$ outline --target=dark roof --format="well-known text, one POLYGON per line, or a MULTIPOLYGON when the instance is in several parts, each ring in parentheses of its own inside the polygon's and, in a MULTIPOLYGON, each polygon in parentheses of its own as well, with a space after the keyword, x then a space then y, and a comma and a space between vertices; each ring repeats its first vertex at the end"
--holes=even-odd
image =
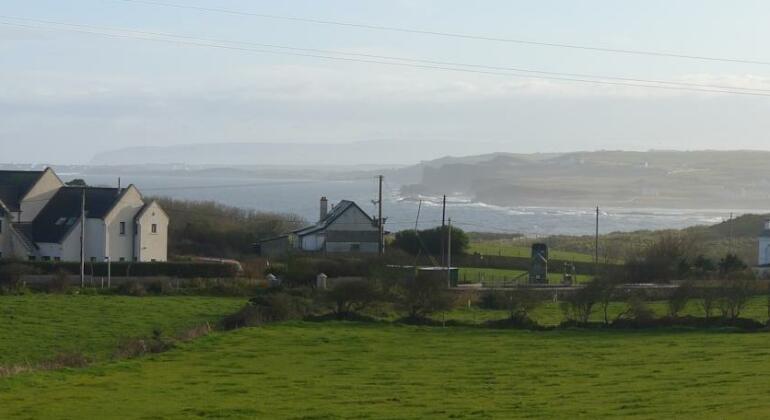
POLYGON ((41 177, 44 171, 29 171, 7 170, 0 170, 0 199, 10 211, 19 211, 20 201, 29 191, 41 177))
POLYGON ((349 209, 356 208, 368 217, 367 213, 362 210, 355 202, 347 200, 342 200, 327 214, 325 218, 314 225, 291 232, 297 235, 302 236, 316 232, 325 229, 349 209))
POLYGON ((17 233, 24 243, 27 248, 31 250, 36 248, 37 250, 38 246, 32 239, 32 223, 17 223, 13 225, 13 228, 17 233))
MULTIPOLYGON (((41 211, 32 223, 32 238, 37 242, 57 243, 61 241, 79 220, 81 207, 81 187, 61 187, 41 211)), ((87 187, 86 192, 86 204, 85 209, 87 218, 104 218, 118 201, 125 191, 114 188, 101 188, 87 187)))

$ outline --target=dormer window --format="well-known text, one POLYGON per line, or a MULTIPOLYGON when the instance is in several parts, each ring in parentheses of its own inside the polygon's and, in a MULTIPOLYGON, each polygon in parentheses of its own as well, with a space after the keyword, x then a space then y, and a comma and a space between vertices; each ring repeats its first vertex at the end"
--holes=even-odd
POLYGON ((54 223, 58 226, 60 226, 66 223, 68 219, 65 217, 61 217, 54 223))

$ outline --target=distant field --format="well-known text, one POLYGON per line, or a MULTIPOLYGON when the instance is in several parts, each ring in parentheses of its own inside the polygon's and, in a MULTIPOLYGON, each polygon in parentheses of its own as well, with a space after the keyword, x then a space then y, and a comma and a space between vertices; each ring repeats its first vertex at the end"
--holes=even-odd
MULTIPOLYGON (((532 254, 529 246, 511 243, 511 240, 489 240, 487 241, 471 242, 469 245, 469 252, 472 253, 476 252, 485 255, 511 256, 516 257, 528 257, 532 254)), ((577 262, 577 261, 586 262, 592 262, 594 257, 592 255, 573 252, 561 251, 550 249, 548 258, 577 262)))
POLYGON ((284 419, 439 418, 596 418, 612 416, 654 418, 765 418, 769 416, 767 378, 770 373, 768 335, 665 330, 645 331, 578 331, 538 332, 460 328, 427 328, 373 324, 296 322, 211 335, 164 354, 83 369, 38 373, 0 379, 0 418, 275 418, 284 419))
MULTIPOLYGON (((522 270, 487 268, 463 267, 459 269, 459 283, 497 282, 512 281, 516 279, 522 283, 526 283, 528 279, 527 272, 522 270)), ((549 283, 554 284, 561 284, 563 279, 563 274, 559 272, 548 272, 549 283)), ((580 283, 587 282, 594 276, 578 274, 575 279, 580 283)))
POLYGON ((150 336, 156 328, 169 335, 208 321, 216 321, 225 315, 235 311, 244 304, 245 299, 206 297, 143 297, 56 295, 32 294, 20 296, 0 296, 0 365, 42 361, 62 352, 78 352, 99 360, 109 357, 120 339, 129 337, 150 336))
MULTIPOLYGON (((486 310, 473 306, 469 308, 457 308, 444 315, 434 315, 438 320, 442 317, 471 323, 481 323, 489 320, 502 319, 508 316, 505 310, 486 310)), ((563 321, 563 315, 558 302, 546 301, 539 306, 529 315, 538 323, 545 326, 554 326, 563 321)), ((755 319, 765 323, 768 319, 768 301, 766 296, 758 296, 751 299, 742 313, 742 317, 755 319)), ((696 300, 689 303, 680 315, 689 315, 699 317, 704 317, 703 311, 696 300)), ((667 315, 667 303, 662 301, 656 301, 647 303, 659 318, 667 315)), ((608 315, 611 321, 625 309, 625 303, 619 302, 611 302, 608 311, 608 315)), ((591 317, 591 321, 598 322, 603 322, 603 313, 597 304, 591 317)))

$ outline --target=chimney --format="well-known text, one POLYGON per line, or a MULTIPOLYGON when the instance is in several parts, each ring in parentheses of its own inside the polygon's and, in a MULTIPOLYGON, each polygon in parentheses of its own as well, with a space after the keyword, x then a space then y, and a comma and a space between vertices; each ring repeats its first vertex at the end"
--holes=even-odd
POLYGON ((326 197, 325 196, 320 198, 320 217, 319 221, 321 221, 326 218, 326 217, 328 213, 328 201, 326 197))

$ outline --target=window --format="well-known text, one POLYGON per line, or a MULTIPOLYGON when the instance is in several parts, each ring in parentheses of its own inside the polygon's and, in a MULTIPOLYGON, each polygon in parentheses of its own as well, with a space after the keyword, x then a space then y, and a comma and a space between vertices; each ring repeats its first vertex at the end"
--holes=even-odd
POLYGON ((120 222, 120 235, 125 235, 126 231, 126 223, 124 222, 120 222))
POLYGON ((119 260, 120 262, 124 262, 125 260, 125 258, 124 257, 120 257, 119 260))
POLYGON ((0 219, 0 233, 2 233, 2 219, 0 219))
POLYGON ((90 262, 96 262, 96 257, 90 257, 90 262))
POLYGON ((60 217, 55 223, 55 225, 60 226, 66 223, 68 219, 66 218, 68 217, 60 217))
POLYGON ((360 250, 360 244, 356 243, 352 244, 350 244, 350 252, 359 252, 360 250))
POLYGON ((42 261, 49 261, 52 259, 48 256, 43 256, 42 259, 42 261))
POLYGON ((152 224, 151 227, 151 233, 156 234, 157 234, 157 224, 152 224))
POLYGON ((54 261, 57 261, 55 262, 61 261, 61 258, 59 257, 54 257, 54 261))
POLYGON ((36 259, 37 258, 33 255, 29 255, 28 258, 29 261, 35 261, 36 259))

